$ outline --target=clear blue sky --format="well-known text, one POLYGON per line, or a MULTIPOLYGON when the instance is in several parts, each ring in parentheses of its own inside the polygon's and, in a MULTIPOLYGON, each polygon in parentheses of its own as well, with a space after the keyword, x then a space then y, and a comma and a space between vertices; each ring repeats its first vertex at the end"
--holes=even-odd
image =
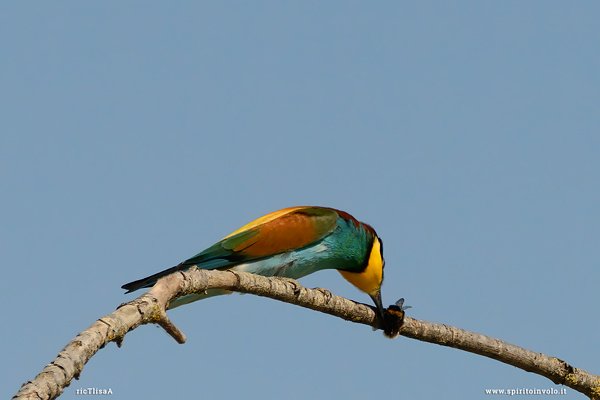
MULTIPOLYGON (((283 207, 320 204, 341 209, 374 226, 385 242, 386 276, 382 294, 387 305, 404 296, 411 316, 482 333, 565 360, 578 367, 600 375, 597 336, 600 326, 597 317, 600 243, 600 3, 591 1, 421 2, 262 2, 81 2, 3 2, 0 6, 0 174, 2 185, 0 243, 5 274, 0 282, 4 311, 0 397, 9 399, 25 381, 32 378, 79 332, 135 295, 124 295, 120 285, 177 264, 255 218, 283 207)), ((112 388, 112 399, 163 399, 175 397, 293 399, 485 398, 485 388, 557 388, 549 380, 484 357, 404 338, 389 340, 370 329, 298 307, 248 295, 231 295, 200 302, 171 311, 171 318, 189 338, 179 346, 158 327, 144 326, 127 335, 121 350, 112 343, 95 356, 61 398, 74 400, 76 388, 112 388)), ((362 302, 371 302, 333 270, 303 278, 302 283, 362 302)), ((569 388, 564 399, 583 398, 569 388)))

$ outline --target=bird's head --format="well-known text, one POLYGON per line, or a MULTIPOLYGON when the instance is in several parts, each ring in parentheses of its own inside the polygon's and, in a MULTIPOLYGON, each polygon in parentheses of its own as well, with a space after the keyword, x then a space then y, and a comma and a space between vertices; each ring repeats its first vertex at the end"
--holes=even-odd
POLYGON ((385 263, 383 256, 383 246, 381 240, 375 234, 364 268, 360 271, 349 271, 339 270, 343 277, 360 290, 368 294, 373 300, 383 321, 385 312, 382 303, 380 290, 384 275, 383 271, 385 263))

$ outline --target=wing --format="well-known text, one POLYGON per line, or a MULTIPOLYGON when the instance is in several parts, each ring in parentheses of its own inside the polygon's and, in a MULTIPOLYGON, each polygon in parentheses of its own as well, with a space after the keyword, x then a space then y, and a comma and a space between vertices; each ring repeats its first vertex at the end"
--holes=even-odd
POLYGON ((263 217, 245 226, 204 251, 183 262, 184 265, 197 265, 202 269, 204 263, 212 266, 206 269, 224 269, 243 262, 248 262, 308 246, 319 241, 332 232, 337 226, 338 213, 334 209, 315 207, 296 207, 291 209, 282 210, 263 217), (283 211, 288 211, 272 219, 267 217, 283 211), (216 260, 222 260, 223 265, 217 265, 216 260))
POLYGON ((176 266, 148 277, 121 286, 129 292, 154 285, 158 279, 179 270, 183 270, 195 265, 202 269, 228 269, 245 262, 249 262, 265 258, 292 250, 303 248, 319 241, 334 231, 337 226, 338 212, 334 209, 319 207, 294 207, 274 212, 264 216, 246 225, 207 249, 176 266))

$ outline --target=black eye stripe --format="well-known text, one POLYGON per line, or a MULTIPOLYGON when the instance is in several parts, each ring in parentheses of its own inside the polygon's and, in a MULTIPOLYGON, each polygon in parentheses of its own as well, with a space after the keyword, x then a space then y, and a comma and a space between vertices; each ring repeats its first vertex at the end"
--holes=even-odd
POLYGON ((381 238, 378 238, 380 246, 380 253, 382 261, 382 284, 385 276, 384 272, 385 266, 385 260, 383 254, 383 242, 381 238))

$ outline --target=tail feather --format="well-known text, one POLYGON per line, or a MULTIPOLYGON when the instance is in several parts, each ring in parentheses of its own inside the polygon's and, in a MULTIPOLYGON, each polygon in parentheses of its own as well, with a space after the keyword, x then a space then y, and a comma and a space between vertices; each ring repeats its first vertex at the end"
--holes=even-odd
POLYGON ((171 274, 184 268, 187 268, 182 264, 178 265, 170 268, 158 273, 152 275, 126 284, 121 288, 127 290, 126 294, 137 290, 143 288, 151 287, 156 283, 158 279, 171 274))

